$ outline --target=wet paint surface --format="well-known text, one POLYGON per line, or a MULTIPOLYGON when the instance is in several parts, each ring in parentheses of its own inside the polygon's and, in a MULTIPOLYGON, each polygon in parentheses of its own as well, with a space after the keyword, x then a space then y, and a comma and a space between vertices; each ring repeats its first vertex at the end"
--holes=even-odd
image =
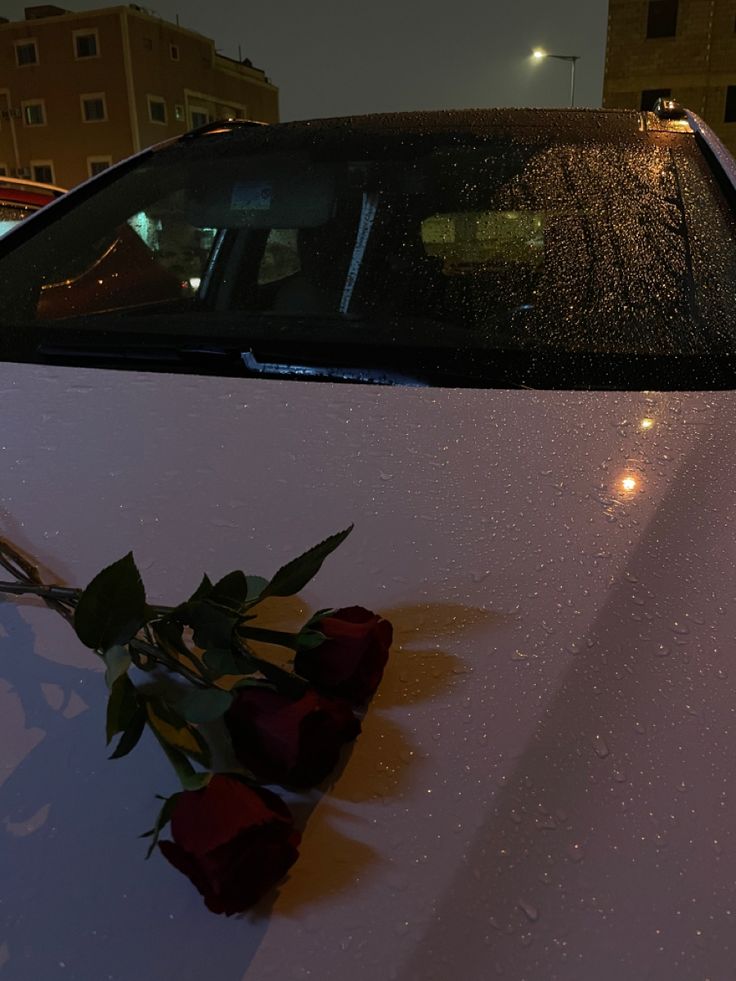
POLYGON ((294 606, 294 619, 321 606, 361 603, 394 620, 397 642, 390 668, 349 760, 333 787, 298 804, 310 812, 299 862, 273 902, 242 921, 212 917, 189 884, 157 857, 145 864, 138 834, 150 826, 157 794, 175 790, 165 762, 148 742, 126 760, 107 762, 103 738, 105 685, 98 666, 57 615, 27 601, 0 605, 0 864, 0 975, 19 981, 56 978, 133 980, 145 944, 152 977, 214 975, 223 979, 441 979, 460 969, 466 978, 588 979, 724 977, 732 965, 734 617, 734 398, 730 393, 668 394, 394 389, 108 372, 1 365, 0 507, 2 531, 65 582, 81 584, 132 547, 152 600, 176 601, 200 580, 238 568, 265 576, 303 548, 355 520, 356 530, 294 606))

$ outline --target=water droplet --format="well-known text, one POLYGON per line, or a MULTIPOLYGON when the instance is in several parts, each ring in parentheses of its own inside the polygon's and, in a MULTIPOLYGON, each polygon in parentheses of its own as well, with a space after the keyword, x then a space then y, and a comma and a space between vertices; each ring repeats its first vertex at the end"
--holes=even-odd
POLYGON ((520 650, 516 649, 512 655, 512 660, 527 660, 528 655, 520 650))
POLYGON ((568 847, 567 852, 568 856, 572 862, 578 863, 582 861, 584 857, 582 846, 578 843, 574 843, 568 847))
POLYGON ((669 646, 663 644, 659 644, 655 650, 655 656, 663 658, 669 656, 671 651, 669 646))
POLYGON ((685 635, 689 633, 689 629, 688 625, 682 622, 675 621, 672 626, 672 632, 679 635, 685 635))
POLYGON ((728 677, 728 669, 724 667, 720 667, 715 671, 718 678, 724 679, 728 677))
POLYGON ((593 743, 595 752, 598 757, 602 759, 606 758, 609 754, 610 750, 604 738, 600 735, 596 735, 593 743))
POLYGON ((537 907, 523 900, 519 900, 517 903, 518 908, 521 910, 530 922, 536 922, 539 918, 539 911, 537 907))

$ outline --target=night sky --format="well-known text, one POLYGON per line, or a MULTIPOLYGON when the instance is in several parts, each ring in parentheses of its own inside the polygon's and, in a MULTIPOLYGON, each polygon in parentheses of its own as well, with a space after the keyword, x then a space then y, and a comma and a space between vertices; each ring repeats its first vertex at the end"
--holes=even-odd
MULTIPOLYGON (((566 63, 554 61, 533 64, 528 56, 535 45, 554 53, 579 55, 577 105, 600 106, 601 99, 608 0, 495 0, 426 0, 412 3, 399 0, 371 0, 361 5, 343 0, 248 0, 156 0, 150 11, 172 22, 178 12, 181 25, 212 37, 223 54, 237 58, 238 47, 280 87, 282 120, 383 111, 491 106, 566 106, 569 95, 569 69, 566 63)), ((22 19, 25 4, 16 0, 0 0, 0 13, 12 19, 22 19)), ((107 5, 99 0, 59 0, 59 5, 75 10, 94 9, 107 5)))

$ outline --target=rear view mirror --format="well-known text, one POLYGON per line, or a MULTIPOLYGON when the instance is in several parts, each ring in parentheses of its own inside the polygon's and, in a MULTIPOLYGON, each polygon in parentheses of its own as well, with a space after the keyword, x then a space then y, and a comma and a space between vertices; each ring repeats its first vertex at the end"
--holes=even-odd
POLYGON ((225 173, 218 173, 218 168, 213 168, 212 177, 205 189, 187 199, 182 217, 194 227, 223 229, 228 228, 264 229, 313 228, 324 224, 332 217, 335 206, 335 186, 333 173, 325 167, 306 164, 303 170, 294 170, 293 165, 279 167, 265 160, 260 167, 235 169, 230 162, 225 173))

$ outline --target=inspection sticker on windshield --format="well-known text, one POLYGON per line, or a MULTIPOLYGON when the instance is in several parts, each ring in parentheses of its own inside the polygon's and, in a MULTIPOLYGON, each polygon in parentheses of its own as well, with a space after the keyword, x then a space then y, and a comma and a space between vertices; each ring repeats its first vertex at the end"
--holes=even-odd
POLYGON ((232 193, 231 206, 233 210, 247 211, 270 210, 272 199, 272 184, 252 181, 235 184, 232 193))

